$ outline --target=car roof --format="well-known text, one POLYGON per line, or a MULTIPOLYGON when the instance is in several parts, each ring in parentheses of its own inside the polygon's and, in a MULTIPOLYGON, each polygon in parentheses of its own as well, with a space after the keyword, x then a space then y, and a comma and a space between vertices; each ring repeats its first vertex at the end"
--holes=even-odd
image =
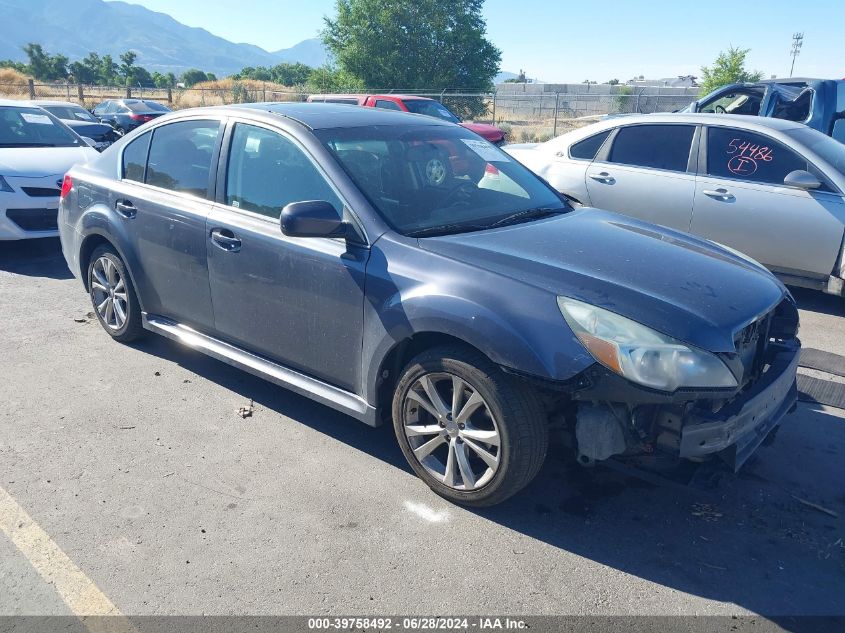
POLYGON ((385 125, 417 125, 421 126, 444 125, 448 126, 453 124, 430 117, 392 110, 373 108, 358 108, 343 104, 321 103, 282 102, 284 103, 263 103, 234 105, 214 109, 229 113, 242 114, 244 110, 255 110, 267 112, 294 120, 313 130, 320 129, 385 125))
POLYGON ((53 106, 72 107, 76 107, 83 108, 79 104, 66 101, 40 100, 32 100, 26 103, 28 103, 40 106, 53 106))
POLYGON ((681 123, 691 124, 716 125, 723 126, 727 125, 765 132, 769 130, 783 131, 803 127, 802 123, 781 119, 748 115, 721 114, 711 113, 682 113, 659 113, 627 116, 610 118, 577 130, 574 132, 591 131, 596 131, 635 124, 681 123))
POLYGON ((33 107, 34 104, 32 102, 25 100, 0 99, 0 107, 33 107))

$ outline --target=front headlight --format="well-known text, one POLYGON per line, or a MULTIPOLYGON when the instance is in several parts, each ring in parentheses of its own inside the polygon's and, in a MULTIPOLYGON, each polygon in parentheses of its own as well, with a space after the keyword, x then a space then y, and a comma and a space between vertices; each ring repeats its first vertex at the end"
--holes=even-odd
POLYGON ((725 364, 713 354, 690 346, 605 309, 564 297, 558 297, 558 304, 565 319, 582 344, 598 362, 620 375, 636 383, 656 389, 672 392, 679 388, 735 388, 738 382, 725 364))
POLYGON ((8 183, 3 176, 0 175, 0 192, 13 193, 14 191, 12 187, 8 183))

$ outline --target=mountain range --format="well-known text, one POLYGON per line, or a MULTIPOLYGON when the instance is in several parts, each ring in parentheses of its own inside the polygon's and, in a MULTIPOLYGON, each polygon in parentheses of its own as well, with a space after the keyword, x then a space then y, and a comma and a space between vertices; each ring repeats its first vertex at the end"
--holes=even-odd
MULTIPOLYGON (((312 67, 320 67, 328 61, 328 53, 320 39, 306 39, 289 48, 271 52, 249 43, 235 43, 215 35, 204 29, 185 25, 166 14, 150 10, 142 6, 120 1, 84 0, 0 0, 3 37, 0 41, 0 59, 26 60, 22 47, 31 42, 40 44, 50 54, 64 54, 72 60, 84 58, 89 52, 111 55, 116 61, 121 53, 132 49, 137 55, 136 63, 150 71, 182 73, 191 67, 214 73, 219 77, 235 73, 248 66, 272 66, 279 63, 302 63, 312 67)), ((495 79, 495 84, 516 77, 515 73, 501 72, 495 79)))
POLYGON ((204 29, 186 26, 166 14, 152 11, 139 5, 98 0, 0 0, 3 36, 0 40, 0 59, 26 60, 21 48, 29 42, 40 43, 46 51, 54 54, 61 53, 74 60, 83 58, 91 51, 116 57, 129 49, 137 53, 136 63, 152 71, 180 73, 190 68, 197 68, 222 76, 234 73, 247 66, 270 66, 283 62, 300 62, 313 67, 322 66, 328 59, 327 53, 320 39, 307 39, 292 47, 271 52, 252 44, 231 42, 204 29))

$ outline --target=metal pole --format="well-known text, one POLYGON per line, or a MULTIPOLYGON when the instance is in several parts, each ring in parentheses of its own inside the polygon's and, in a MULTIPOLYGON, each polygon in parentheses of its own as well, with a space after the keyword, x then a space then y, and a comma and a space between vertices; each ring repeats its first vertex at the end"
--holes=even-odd
POLYGON ((553 131, 553 136, 556 137, 557 135, 558 113, 559 101, 559 92, 555 92, 555 97, 554 122, 553 131))
POLYGON ((496 121, 496 104, 497 92, 494 88, 492 106, 492 124, 495 125, 496 121))

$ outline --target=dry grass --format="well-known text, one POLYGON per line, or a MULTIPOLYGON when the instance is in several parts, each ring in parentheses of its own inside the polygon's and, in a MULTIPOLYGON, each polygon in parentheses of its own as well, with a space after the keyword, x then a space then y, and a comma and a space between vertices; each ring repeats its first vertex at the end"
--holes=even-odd
POLYGON ((30 77, 12 68, 0 68, 0 97, 4 98, 21 100, 22 99, 29 99, 28 84, 30 77))
POLYGON ((199 83, 189 89, 173 91, 173 108, 180 108, 248 102, 275 101, 301 101, 301 94, 288 87, 270 82, 265 82, 254 80, 235 80, 231 78, 226 78, 219 80, 199 83))

